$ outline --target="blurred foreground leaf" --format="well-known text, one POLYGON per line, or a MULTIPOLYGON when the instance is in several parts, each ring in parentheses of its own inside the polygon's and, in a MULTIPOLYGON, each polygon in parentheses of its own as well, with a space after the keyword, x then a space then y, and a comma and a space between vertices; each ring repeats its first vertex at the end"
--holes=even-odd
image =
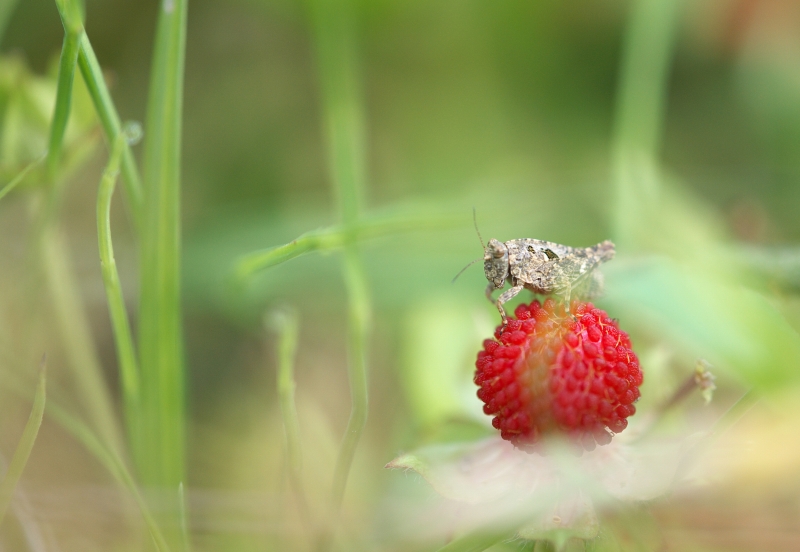
POLYGON ((708 358, 713 364, 728 368, 747 382, 764 387, 776 387, 798 378, 800 362, 800 338, 776 308, 763 296, 740 285, 709 276, 700 269, 663 258, 649 258, 609 266, 607 273, 609 280, 605 301, 611 304, 614 312, 645 324, 660 337, 665 337, 687 349, 696 357, 708 358))
POLYGON ((405 393, 418 423, 429 429, 450 419, 481 413, 481 405, 475 394, 475 388, 472 382, 475 348, 482 336, 491 334, 491 323, 486 319, 478 319, 454 298, 445 296, 417 302, 410 306, 404 320, 404 340, 401 375, 405 393), (481 326, 480 322, 485 322, 485 331, 481 334, 481 326))

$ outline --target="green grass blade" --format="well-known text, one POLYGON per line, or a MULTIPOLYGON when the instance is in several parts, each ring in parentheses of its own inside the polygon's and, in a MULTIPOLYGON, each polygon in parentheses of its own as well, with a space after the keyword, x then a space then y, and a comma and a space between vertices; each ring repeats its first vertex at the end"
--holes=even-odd
POLYGON ((0 4, 0 42, 4 36, 10 19, 19 0, 3 0, 0 4))
POLYGON ((0 199, 12 191, 15 187, 21 183, 31 170, 44 161, 46 157, 46 154, 28 164, 22 171, 7 184, 4 187, 0 188, 0 199))
POLYGON ((277 382, 278 396, 285 434, 285 439, 288 463, 289 483, 298 505, 301 520, 309 534, 312 528, 308 507, 308 503, 303 483, 303 467, 302 452, 300 440, 300 429, 295 401, 295 387, 294 368, 298 342, 299 324, 296 312, 292 311, 281 311, 273 314, 267 321, 267 325, 271 326, 278 335, 278 367, 277 382))
POLYGON ((54 405, 48 408, 48 414, 82 444, 132 496, 137 504, 157 550, 161 552, 168 552, 170 549, 164 536, 140 491, 132 474, 118 454, 104 445, 100 439, 83 422, 54 405))
POLYGON ((352 1, 311 0, 316 57, 322 91, 322 98, 325 134, 327 142, 329 170, 342 222, 346 225, 355 222, 359 217, 366 185, 366 157, 364 121, 355 47, 354 17, 352 1))
MULTIPOLYGON (((84 33, 81 37, 78 64, 94 104, 109 143, 114 143, 121 131, 121 123, 107 87, 98 61, 91 46, 88 36, 84 33)), ((126 145, 125 149, 122 155, 121 170, 125 186, 126 198, 133 217, 134 225, 141 231, 141 225, 143 194, 141 180, 131 148, 126 145)))
POLYGON ((502 532, 498 532, 474 531, 461 536, 453 540, 444 546, 439 548, 437 552, 481 552, 503 541, 514 538, 514 531, 502 532))
POLYGON ((615 128, 615 140, 617 147, 631 147, 654 156, 657 152, 661 141, 661 133, 666 107, 667 86, 673 54, 681 4, 681 0, 635 0, 631 5, 619 79, 615 128))
POLYGON ((119 170, 122 153, 124 149, 124 139, 120 136, 114 144, 107 166, 103 174, 99 188, 97 203, 97 228, 102 275, 107 297, 109 310, 118 358, 123 399, 129 431, 131 435, 136 435, 135 425, 138 421, 139 393, 139 370, 133 338, 115 260, 111 235, 110 216, 111 202, 119 170))
POLYGON ((185 417, 184 375, 180 302, 180 161, 182 101, 187 9, 187 0, 166 0, 161 3, 154 53, 145 134, 144 170, 146 186, 142 235, 140 310, 139 324, 142 414, 142 430, 147 436, 147 444, 139 446, 136 455, 142 477, 146 483, 174 489, 184 480, 185 446, 185 417))
POLYGON ((348 354, 349 358, 348 371, 352 404, 350 416, 334 471, 332 497, 335 513, 340 507, 343 499, 349 473, 358 443, 367 421, 368 405, 367 370, 367 344, 369 332, 369 323, 371 311, 366 277, 356 245, 352 245, 345 250, 343 272, 348 294, 348 354))
POLYGON ((55 0, 58 9, 61 17, 63 25, 68 34, 70 32, 75 32, 82 29, 84 17, 84 6, 82 0, 55 0))
POLYGON ((51 125, 47 161, 47 176, 48 182, 53 183, 55 180, 62 149, 64 135, 67 125, 71 108, 73 84, 80 42, 83 32, 81 28, 77 30, 68 30, 65 34, 60 59, 55 107, 51 125))
MULTIPOLYGON (((107 87, 99 64, 88 37, 85 32, 79 32, 77 63, 95 107, 108 142, 112 145, 121 132, 121 122, 107 87)), ((126 144, 122 155, 121 170, 123 176, 126 199, 132 214, 134 225, 137 229, 141 229, 141 214, 143 198, 141 180, 131 148, 126 144)), ((58 10, 67 35, 82 28, 82 6, 75 1, 55 0, 58 10)))
POLYGON ((86 312, 79 293, 75 275, 70 264, 67 245, 62 232, 55 226, 49 225, 43 230, 42 243, 42 264, 58 329, 79 395, 80 401, 94 426, 109 447, 116 451, 124 450, 122 431, 118 424, 117 416, 98 356, 97 351, 86 312))
POLYGON ((15 488, 21 476, 29 457, 39 431, 43 417, 46 399, 46 381, 45 368, 43 364, 40 374, 31 412, 18 445, 14 453, 3 481, 0 484, 0 524, 1 524, 11 502, 15 488))
MULTIPOLYGON (((48 400, 45 408, 48 418, 60 426, 82 444, 87 451, 104 467, 118 484, 131 495, 138 507, 153 540, 157 550, 164 552, 169 550, 161 530, 155 520, 138 488, 136 481, 120 455, 105 444, 87 424, 58 405, 52 400, 48 400)), ((12 371, 4 371, 3 376, 3 385, 19 396, 23 397, 30 396, 28 386, 12 371)))
POLYGON ((661 140, 661 134, 666 107, 668 77, 673 57, 676 34, 682 2, 678 0, 635 0, 631 5, 621 64, 616 107, 613 150, 614 176, 617 199, 615 223, 615 242, 635 244, 642 227, 646 227, 648 215, 645 207, 657 205, 658 191, 658 176, 652 172, 661 140))

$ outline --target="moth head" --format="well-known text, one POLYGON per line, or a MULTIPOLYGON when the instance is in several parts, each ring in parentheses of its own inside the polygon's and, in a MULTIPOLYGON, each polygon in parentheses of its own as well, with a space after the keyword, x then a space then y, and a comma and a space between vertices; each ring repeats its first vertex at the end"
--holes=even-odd
POLYGON ((493 283, 495 289, 499 289, 503 287, 509 272, 508 250, 503 243, 495 239, 490 239, 484 250, 484 265, 485 275, 488 280, 493 283))

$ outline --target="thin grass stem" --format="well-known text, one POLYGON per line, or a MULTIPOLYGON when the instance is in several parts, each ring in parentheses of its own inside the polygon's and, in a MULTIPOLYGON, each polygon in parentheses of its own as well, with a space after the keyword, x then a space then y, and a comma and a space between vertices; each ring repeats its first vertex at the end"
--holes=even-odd
MULTIPOLYGON (((103 127, 108 142, 113 144, 121 132, 121 123, 107 87, 99 64, 87 35, 83 33, 81 37, 78 64, 90 95, 103 127)), ((135 229, 141 231, 143 195, 141 180, 134 156, 130 147, 126 144, 122 156, 121 169, 126 197, 132 216, 135 229)))
POLYGON ((23 472, 35 442, 43 417, 46 399, 46 373, 43 359, 31 413, 24 429, 22 436, 14 453, 5 475, 0 485, 0 525, 2 523, 11 501, 17 484, 23 472))
POLYGON ((242 282, 252 277, 261 271, 309 253, 338 250, 344 247, 348 241, 361 242, 402 233, 451 227, 463 224, 462 216, 443 213, 422 215, 404 214, 378 216, 359 220, 348 226, 337 225, 308 232, 286 244, 279 246, 253 252, 242 256, 235 265, 235 276, 238 282, 242 282))
POLYGON ((311 534, 312 527, 308 504, 303 482, 303 467, 302 450, 300 440, 300 430, 295 400, 295 388, 294 368, 298 342, 299 324, 297 313, 289 310, 283 310, 274 313, 265 320, 266 324, 274 329, 278 337, 278 365, 277 382, 278 398, 284 427, 286 448, 288 463, 289 484, 297 502, 301 521, 305 527, 308 534, 311 534))
POLYGON ((180 482, 178 489, 179 512, 182 540, 182 548, 183 552, 191 552, 191 541, 189 527, 187 501, 183 482, 180 482))
POLYGON ((663 122, 666 110, 667 87, 682 0, 635 0, 631 5, 623 50, 618 88, 613 145, 613 166, 616 191, 615 242, 635 245, 640 226, 649 218, 648 210, 657 204, 659 181, 654 165, 660 146, 663 122))
POLYGON ((12 191, 15 187, 21 183, 31 170, 32 170, 46 159, 46 153, 31 162, 24 168, 7 184, 0 189, 0 199, 12 191))
POLYGON ((366 155, 363 106, 358 75, 358 61, 355 49, 354 17, 351 2, 338 2, 331 0, 311 0, 312 18, 317 64, 320 77, 330 180, 338 202, 338 209, 344 236, 343 273, 348 295, 348 372, 351 394, 351 411, 334 470, 331 494, 331 516, 321 537, 318 548, 322 550, 329 549, 332 543, 355 452, 366 424, 368 408, 367 367, 367 341, 371 309, 366 278, 355 241, 356 229, 360 217, 366 183, 366 155))
POLYGON ((124 150, 124 140, 120 135, 113 145, 108 163, 101 180, 98 192, 97 207, 97 226, 100 262, 118 358, 123 399, 129 432, 133 435, 137 434, 137 429, 140 387, 140 379, 135 347, 114 254, 111 233, 110 215, 111 203, 119 170, 121 157, 124 150))
POLYGON ((111 448, 119 453, 124 449, 122 433, 107 384, 105 380, 88 320, 79 292, 77 283, 69 261, 67 249, 63 234, 52 224, 42 230, 42 264, 58 329, 77 388, 81 402, 99 434, 111 448))
MULTIPOLYGON (((161 552, 168 552, 169 548, 161 530, 140 491, 134 478, 120 454, 113 449, 104 444, 102 436, 98 436, 86 423, 57 404, 52 400, 48 400, 45 407, 48 418, 56 423, 80 442, 83 446, 108 472, 121 487, 130 493, 138 507, 156 548, 161 552)), ((4 373, 4 385, 19 396, 29 396, 29 391, 20 380, 11 373, 4 373)))
POLYGON ((53 405, 48 407, 48 414, 82 444, 131 495, 137 504, 157 550, 161 552, 169 552, 170 548, 160 528, 139 489, 133 476, 119 455, 107 447, 103 443, 86 424, 59 407, 53 405))
POLYGON ((756 391, 749 389, 721 416, 716 420, 708 434, 688 449, 683 455, 675 473, 674 480, 678 481, 687 474, 697 461, 718 439, 744 416, 756 403, 760 397, 756 391))
POLYGON ((341 447, 334 470, 332 497, 334 512, 338 512, 344 496, 349 473, 358 443, 367 421, 368 405, 367 366, 367 346, 370 315, 371 311, 366 277, 356 245, 350 245, 344 252, 343 272, 348 294, 348 375, 352 402, 350 415, 341 447))

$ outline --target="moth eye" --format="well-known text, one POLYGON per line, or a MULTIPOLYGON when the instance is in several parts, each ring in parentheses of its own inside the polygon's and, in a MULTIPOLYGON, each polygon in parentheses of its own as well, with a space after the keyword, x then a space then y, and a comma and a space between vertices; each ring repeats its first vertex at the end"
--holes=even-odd
POLYGON ((528 252, 529 252, 533 253, 535 251, 533 246, 529 246, 531 245, 527 246, 527 248, 528 252))
POLYGON ((548 248, 544 250, 544 252, 547 256, 549 260, 558 259, 558 255, 548 248))

